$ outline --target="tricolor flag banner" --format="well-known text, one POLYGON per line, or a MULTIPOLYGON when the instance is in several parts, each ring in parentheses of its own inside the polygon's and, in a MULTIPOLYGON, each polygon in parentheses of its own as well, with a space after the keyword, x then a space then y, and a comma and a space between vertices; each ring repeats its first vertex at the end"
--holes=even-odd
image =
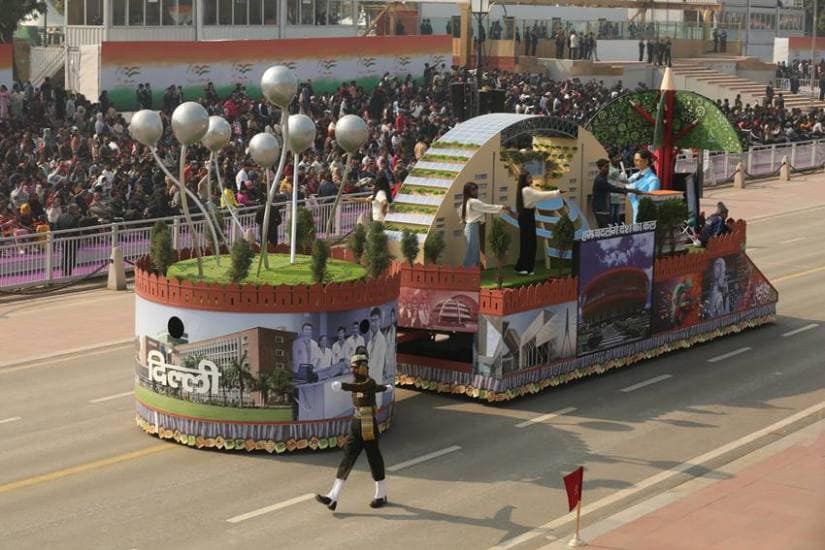
POLYGON ((581 500, 583 480, 583 474, 584 468, 581 466, 563 478, 568 497, 569 511, 573 511, 581 500))

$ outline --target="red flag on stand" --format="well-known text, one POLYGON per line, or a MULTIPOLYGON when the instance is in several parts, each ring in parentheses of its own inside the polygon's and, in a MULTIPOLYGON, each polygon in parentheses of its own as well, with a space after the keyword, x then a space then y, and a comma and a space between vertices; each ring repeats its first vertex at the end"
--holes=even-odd
POLYGON ((569 511, 573 511, 581 500, 583 480, 583 468, 581 466, 574 471, 563 478, 568 497, 569 511))

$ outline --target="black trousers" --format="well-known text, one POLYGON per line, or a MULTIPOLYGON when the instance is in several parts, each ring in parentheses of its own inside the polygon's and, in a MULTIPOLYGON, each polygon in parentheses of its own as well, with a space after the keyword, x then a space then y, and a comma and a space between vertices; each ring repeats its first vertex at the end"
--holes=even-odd
POLYGON ((65 243, 64 242, 62 249, 62 272, 63 276, 71 276, 76 264, 76 259, 78 247, 78 243, 75 239, 65 243))
POLYGON ((378 425, 374 417, 373 424, 375 426, 376 438, 371 441, 364 441, 361 434, 361 420, 353 417, 351 424, 351 431, 346 441, 344 449, 344 456, 338 468, 336 477, 343 480, 347 479, 362 450, 366 451, 368 461, 373 479, 377 481, 385 480, 385 470, 383 457, 378 446, 378 425))
POLYGON ((515 266, 515 271, 521 271, 534 272, 537 244, 536 232, 535 209, 522 209, 518 216, 520 244, 519 256, 515 266))
POLYGON ((599 228, 604 228, 608 227, 611 223, 611 216, 609 212, 602 213, 598 212, 594 212, 595 217, 599 228))

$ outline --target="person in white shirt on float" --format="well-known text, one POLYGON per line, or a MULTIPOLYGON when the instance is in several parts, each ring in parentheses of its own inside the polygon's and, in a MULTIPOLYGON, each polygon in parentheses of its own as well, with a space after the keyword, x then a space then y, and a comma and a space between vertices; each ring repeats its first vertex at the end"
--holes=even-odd
POLYGON ((526 172, 522 172, 518 178, 516 202, 520 237, 520 245, 519 256, 515 266, 515 271, 521 275, 533 275, 534 271, 537 247, 535 211, 535 206, 542 200, 557 198, 561 197, 561 190, 542 191, 534 187, 532 181, 532 176, 526 172))
POLYGON ((464 224, 464 232, 466 247, 463 263, 463 267, 478 267, 481 262, 480 239, 480 226, 484 221, 484 215, 489 214, 500 214, 505 210, 509 212, 515 217, 515 213, 502 205, 488 204, 478 199, 478 185, 473 182, 467 182, 463 189, 463 198, 460 216, 464 224))
POLYGON ((392 195, 389 183, 385 178, 379 176, 373 181, 372 188, 372 195, 369 197, 346 197, 343 201, 350 202, 355 202, 370 203, 372 207, 372 221, 384 222, 387 213, 392 199, 392 195))

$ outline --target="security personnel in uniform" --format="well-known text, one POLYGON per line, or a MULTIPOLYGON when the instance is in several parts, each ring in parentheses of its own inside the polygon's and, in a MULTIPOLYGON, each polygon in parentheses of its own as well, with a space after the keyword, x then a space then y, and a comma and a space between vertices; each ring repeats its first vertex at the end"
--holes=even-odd
POLYGON ((316 500, 334 511, 337 506, 338 496, 356 461, 362 450, 366 452, 372 476, 375 482, 375 497, 370 503, 371 508, 380 508, 387 503, 384 462, 378 444, 379 431, 376 419, 376 394, 392 389, 392 385, 379 385, 369 375, 369 356, 365 346, 358 346, 351 360, 355 379, 353 383, 332 382, 332 389, 336 391, 351 391, 354 407, 354 414, 351 424, 351 429, 344 448, 344 456, 338 468, 336 478, 330 492, 325 495, 316 494, 316 500))

